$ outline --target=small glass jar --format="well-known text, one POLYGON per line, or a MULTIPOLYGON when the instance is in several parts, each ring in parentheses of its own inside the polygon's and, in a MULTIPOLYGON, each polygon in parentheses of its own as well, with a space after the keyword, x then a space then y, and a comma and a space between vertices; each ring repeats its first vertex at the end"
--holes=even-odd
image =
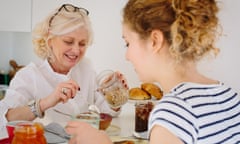
POLYGON ((97 81, 98 87, 97 91, 103 94, 103 95, 110 106, 114 108, 118 108, 127 102, 128 98, 128 89, 124 87, 121 81, 120 82, 117 76, 117 75, 118 74, 111 70, 103 70, 97 77, 97 81))
POLYGON ((13 144, 47 144, 46 137, 45 139, 44 133, 44 129, 42 124, 41 123, 31 122, 25 122, 27 123, 22 123, 16 126, 14 132, 14 137, 12 143, 13 144))

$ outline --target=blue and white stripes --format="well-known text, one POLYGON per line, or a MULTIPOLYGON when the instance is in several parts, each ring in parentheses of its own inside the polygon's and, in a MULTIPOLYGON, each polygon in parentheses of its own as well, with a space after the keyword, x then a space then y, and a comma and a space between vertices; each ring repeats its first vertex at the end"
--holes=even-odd
POLYGON ((170 93, 165 95, 159 102, 155 107, 151 114, 149 122, 149 126, 150 130, 155 124, 162 126, 166 128, 181 139, 187 144, 220 144, 224 143, 229 144, 235 144, 239 143, 240 139, 240 100, 239 95, 230 88, 225 86, 224 84, 208 85, 204 85, 192 83, 182 83, 171 91, 170 93))

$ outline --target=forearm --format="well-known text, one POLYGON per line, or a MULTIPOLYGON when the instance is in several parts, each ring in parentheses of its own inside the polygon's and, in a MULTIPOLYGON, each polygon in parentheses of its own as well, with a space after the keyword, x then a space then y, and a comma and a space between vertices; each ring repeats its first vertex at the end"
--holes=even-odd
POLYGON ((34 115, 28 106, 22 106, 24 107, 20 107, 9 109, 6 115, 6 119, 9 121, 20 120, 24 120, 31 121, 35 119, 35 116, 34 115))

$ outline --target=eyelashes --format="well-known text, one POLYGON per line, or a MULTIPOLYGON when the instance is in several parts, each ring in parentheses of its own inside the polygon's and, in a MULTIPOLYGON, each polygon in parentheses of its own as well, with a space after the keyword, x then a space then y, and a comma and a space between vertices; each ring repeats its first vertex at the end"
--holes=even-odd
POLYGON ((129 47, 129 43, 127 43, 126 42, 125 47, 129 47))

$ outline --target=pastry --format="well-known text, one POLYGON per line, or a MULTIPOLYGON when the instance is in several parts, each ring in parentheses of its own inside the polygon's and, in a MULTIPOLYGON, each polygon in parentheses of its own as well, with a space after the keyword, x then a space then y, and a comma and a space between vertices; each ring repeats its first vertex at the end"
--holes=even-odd
POLYGON ((129 91, 129 99, 136 100, 146 100, 151 99, 151 95, 150 95, 146 92, 140 88, 136 87, 135 88, 131 88, 129 91))
POLYGON ((150 95, 153 96, 158 100, 162 98, 163 94, 162 90, 160 89, 161 88, 156 85, 157 84, 150 83, 142 83, 141 85, 141 89, 145 91, 150 95))

